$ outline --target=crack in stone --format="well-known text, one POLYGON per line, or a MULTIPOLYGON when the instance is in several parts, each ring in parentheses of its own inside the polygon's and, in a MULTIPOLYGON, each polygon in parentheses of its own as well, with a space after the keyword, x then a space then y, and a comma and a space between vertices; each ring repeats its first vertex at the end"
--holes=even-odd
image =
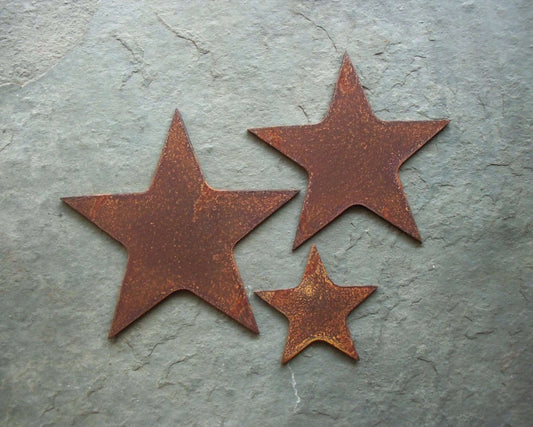
MULTIPOLYGON (((417 72, 422 68, 419 66, 409 71, 405 77, 404 78, 402 82, 399 82, 392 85, 391 88, 392 89, 396 87, 403 87, 406 83, 409 76, 416 72, 417 72)), ((411 107, 412 106, 408 107, 411 108, 411 107)))
POLYGON ((336 52, 338 53, 338 50, 336 45, 334 41, 327 30, 322 26, 317 24, 312 20, 302 13, 300 12, 298 12, 295 14, 301 16, 316 27, 322 30, 327 36, 336 52))
POLYGON ((42 417, 48 413, 49 412, 55 409, 56 404, 56 400, 58 396, 60 393, 60 391, 56 391, 51 398, 51 403, 45 408, 40 417, 42 417))
POLYGON ((150 75, 145 69, 148 64, 144 60, 144 48, 136 46, 143 53, 141 54, 134 51, 129 44, 116 34, 112 37, 116 40, 129 52, 132 58, 133 69, 125 78, 124 76, 121 86, 121 90, 128 81, 129 81, 134 74, 140 73, 144 81, 144 86, 149 86, 153 80, 150 75))
POLYGON ((324 416, 332 419, 333 420, 338 420, 338 415, 333 415, 326 412, 322 410, 316 410, 311 412, 314 413, 312 414, 324 416))
POLYGON ((95 388, 92 388, 88 391, 86 395, 87 399, 88 399, 94 394, 103 389, 106 383, 107 378, 105 377, 106 376, 98 378, 95 382, 94 380, 93 387, 95 388))
POLYGON ((420 356, 418 356, 417 359, 418 360, 422 361, 431 365, 431 366, 437 375, 439 375, 439 373, 436 367, 434 362, 430 360, 424 358, 420 356))
POLYGON ((184 356, 172 362, 168 365, 167 366, 164 371, 164 376, 158 381, 157 386, 158 389, 165 388, 163 387, 167 386, 175 385, 175 383, 168 380, 168 378, 173 367, 178 364, 188 360, 196 356, 196 352, 191 354, 187 354, 184 356))
POLYGON ((296 400, 293 410, 293 412, 296 412, 298 406, 301 402, 301 399, 298 393, 297 386, 297 384, 294 373, 290 365, 287 365, 289 370, 291 374, 291 384, 296 400))
POLYGON ((511 163, 490 163, 484 168, 491 167, 507 167, 511 165, 511 163))
POLYGON ((298 105, 298 108, 302 111, 306 118, 308 124, 309 122, 310 124, 310 120, 309 117, 307 113, 303 107, 302 105, 298 105))
POLYGON ((204 55, 210 53, 210 50, 199 46, 198 42, 192 38, 184 35, 179 32, 165 21, 158 13, 154 12, 157 19, 160 23, 177 37, 184 40, 189 41, 195 48, 200 55, 204 55))
POLYGON ((3 151, 9 146, 13 143, 14 135, 15 134, 12 134, 9 142, 4 145, 4 146, 0 148, 0 154, 3 151))
POLYGON ((476 339, 479 335, 489 335, 495 332, 493 329, 492 330, 478 331, 473 333, 469 333, 468 330, 464 335, 467 339, 472 340, 476 339))
POLYGON ((114 35, 113 37, 127 50, 129 51, 133 58, 136 63, 141 62, 143 62, 142 57, 141 57, 135 53, 125 41, 121 39, 118 35, 114 35))

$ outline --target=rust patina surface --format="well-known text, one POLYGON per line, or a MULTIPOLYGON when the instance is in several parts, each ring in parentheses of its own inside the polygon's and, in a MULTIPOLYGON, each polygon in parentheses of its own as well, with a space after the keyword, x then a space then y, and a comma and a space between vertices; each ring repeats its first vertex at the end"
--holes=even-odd
POLYGON ((345 55, 329 110, 325 118, 319 124, 249 129, 249 131, 303 167, 308 173, 309 181, 299 224, 294 243, 295 249, 353 205, 364 206, 417 240, 421 239, 398 175, 400 166, 410 157, 448 124, 449 120, 419 121, 382 121, 375 116, 367 100, 349 57, 345 55))
POLYGON ((221 191, 211 188, 205 180, 178 111, 176 111, 150 188, 144 193, 69 197, 62 200, 122 244, 128 250, 128 261, 109 335, 113 337, 172 293, 183 289, 191 292, 254 332, 258 330, 233 254, 235 244, 284 204, 296 195, 298 191, 221 191))
POLYGON ((337 286, 329 278, 315 245, 313 245, 308 260, 307 266, 301 282, 296 288, 270 291, 261 291, 255 292, 259 297, 285 315, 289 320, 289 329, 285 348, 282 358, 282 363, 286 363, 314 341, 323 341, 328 343, 355 359, 359 360, 347 323, 347 316, 376 290, 377 286, 337 286))

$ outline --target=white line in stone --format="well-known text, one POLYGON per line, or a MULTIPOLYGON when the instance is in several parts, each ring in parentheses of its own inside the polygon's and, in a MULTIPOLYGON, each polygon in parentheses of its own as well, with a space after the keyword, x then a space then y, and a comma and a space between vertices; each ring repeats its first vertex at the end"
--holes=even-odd
POLYGON ((296 411, 298 406, 301 401, 301 399, 298 393, 297 386, 294 373, 290 365, 287 365, 291 374, 291 382, 294 394, 296 398, 296 400, 293 411, 296 411))

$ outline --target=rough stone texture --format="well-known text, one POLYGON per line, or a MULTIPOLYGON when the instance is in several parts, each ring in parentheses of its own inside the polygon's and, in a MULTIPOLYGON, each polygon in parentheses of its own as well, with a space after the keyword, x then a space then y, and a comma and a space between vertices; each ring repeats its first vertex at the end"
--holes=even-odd
POLYGON ((339 425, 530 425, 533 418, 531 381, 533 360, 532 212, 533 208, 531 151, 533 43, 530 30, 533 11, 528 0, 473 2, 382 1, 356 2, 269 1, 227 2, 109 1, 49 2, 2 2, 0 14, 0 224, 0 414, 3 425, 339 425), (58 201, 60 196, 145 190, 150 182, 175 107, 181 111, 208 183, 219 189, 306 188, 305 171, 245 132, 247 128, 319 121, 327 111, 344 50, 348 51, 375 111, 382 119, 450 118, 448 127, 401 168, 400 175, 424 242, 421 246, 364 209, 350 210, 295 252, 290 252, 304 193, 279 211, 237 246, 236 257, 262 335, 256 336, 188 293, 171 297, 114 340, 106 339, 126 261, 125 249, 58 201), (311 243, 316 243, 331 279, 339 285, 378 284, 378 291, 347 319, 361 360, 357 363, 327 345, 313 345, 284 367, 280 363, 287 327, 286 320, 251 294, 256 290, 295 286, 300 280, 311 243))
POLYGON ((0 6, 0 26, 2 33, 0 40, 0 86, 7 84, 16 84, 23 86, 34 79, 38 79, 57 63, 69 49, 79 43, 87 29, 88 24, 96 9, 97 0, 78 0, 74 2, 53 0, 13 1, 4 1, 0 6))

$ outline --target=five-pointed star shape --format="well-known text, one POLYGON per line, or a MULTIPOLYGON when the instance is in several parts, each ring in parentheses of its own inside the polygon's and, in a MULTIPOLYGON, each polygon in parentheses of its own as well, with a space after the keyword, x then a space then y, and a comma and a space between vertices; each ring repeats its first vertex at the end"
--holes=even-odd
POLYGON ((331 105, 325 118, 319 124, 249 129, 249 131, 306 169, 309 177, 309 183, 294 244, 295 249, 327 225, 351 206, 362 205, 419 241, 421 239, 401 184, 398 173, 400 166, 419 149, 448 124, 449 120, 421 121, 399 121, 385 122, 375 116, 366 98, 349 57, 345 54, 331 105))
POLYGON ((236 243, 284 204, 296 195, 298 191, 221 191, 211 188, 205 180, 179 114, 176 110, 150 189, 144 193, 71 197, 61 199, 126 247, 129 257, 109 336, 113 337, 172 293, 181 290, 188 290, 257 334, 258 329, 234 259, 233 250, 236 243))
POLYGON ((348 314, 369 297, 378 288, 374 286, 357 286, 347 287, 335 285, 328 277, 315 245, 311 249, 304 275, 301 282, 296 288, 290 289, 270 291, 260 291, 254 292, 262 299, 286 316, 289 320, 289 328, 286 345, 282 358, 283 365, 314 341, 323 341, 332 345, 356 360, 359 359, 346 322, 348 314))

